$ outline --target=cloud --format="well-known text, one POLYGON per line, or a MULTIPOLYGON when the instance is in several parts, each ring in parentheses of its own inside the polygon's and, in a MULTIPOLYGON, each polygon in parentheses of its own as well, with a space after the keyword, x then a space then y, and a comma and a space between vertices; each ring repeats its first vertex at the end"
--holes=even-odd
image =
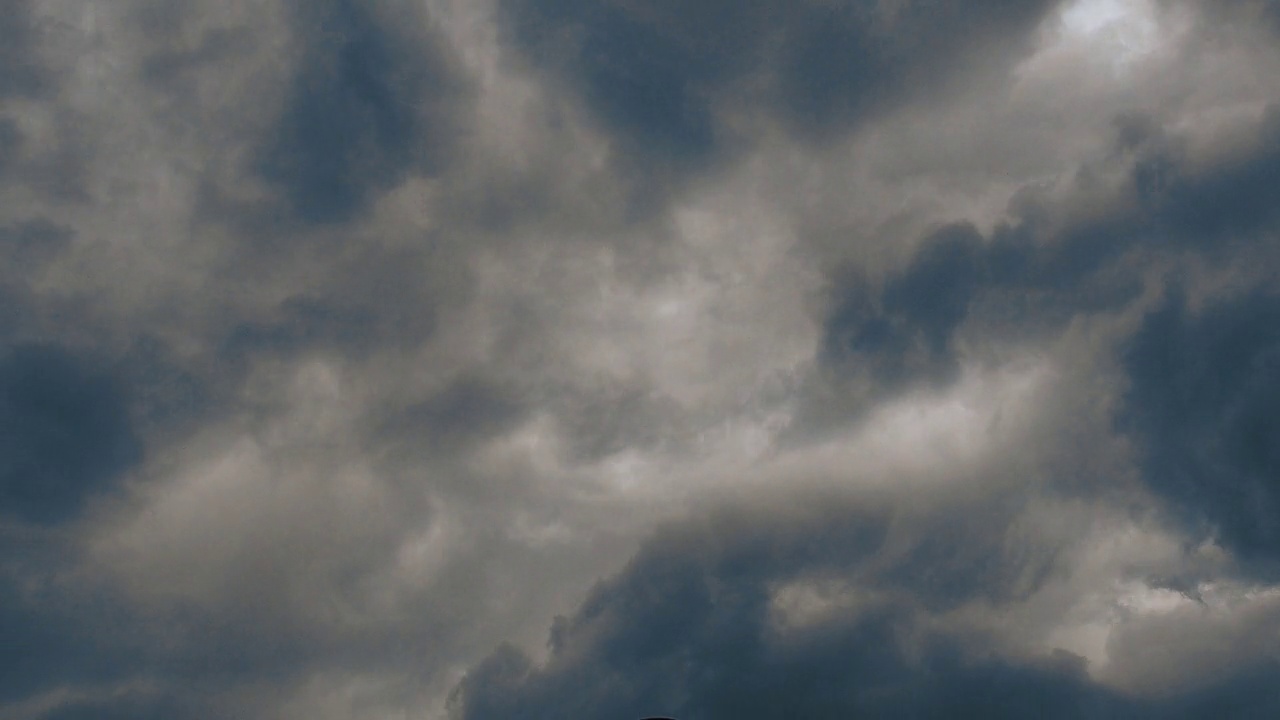
POLYGON ((0 97, 26 97, 38 95, 48 90, 50 82, 37 55, 39 47, 39 29, 33 19, 29 2, 25 0, 16 0, 7 5, 6 14, 9 18, 0 34, 0 43, 5 47, 0 53, 0 97))
POLYGON ((1178 150, 1181 138, 1167 135, 1143 117, 1121 116, 1115 122, 1117 155, 1079 171, 1061 195, 1034 183, 1015 191, 1003 218, 986 234, 967 221, 934 227, 919 238, 907 264, 876 278, 851 261, 829 274, 820 359, 828 378, 816 389, 828 403, 836 392, 844 409, 849 411, 922 383, 935 385, 953 381, 966 358, 965 343, 979 333, 1000 332, 1004 341, 1051 334, 1075 318, 1126 307, 1140 297, 1147 282, 1137 258, 1200 257, 1209 260, 1252 258, 1265 265, 1272 257, 1270 241, 1280 227, 1269 195, 1274 164, 1275 108, 1271 107, 1235 143, 1248 149, 1217 149, 1193 160, 1178 150))
POLYGON ((731 115, 761 106, 801 133, 816 133, 855 124, 942 83, 941 78, 987 54, 1018 54, 1025 36, 1053 2, 1009 3, 798 3, 764 2, 738 3, 618 2, 592 3, 573 0, 511 0, 499 4, 509 33, 532 61, 564 77, 637 163, 698 167, 736 145, 731 115))
POLYGON ((1069 716, 1182 717, 1269 711, 1275 613, 1267 486, 1268 320, 1274 312, 1277 51, 1266 5, 1146 1, 681 3, 658 0, 324 0, 123 0, 119 2, 8 3, 0 61, 0 631, 16 640, 0 657, 0 716, 17 717, 445 718, 453 688, 458 716, 590 713, 1011 715, 1036 702, 1069 716))
POLYGON ((433 172, 443 167, 459 130, 453 114, 463 81, 450 66, 445 49, 428 37, 398 37, 395 29, 382 26, 392 17, 380 18, 377 8, 346 0, 313 5, 298 6, 295 27, 304 32, 304 50, 289 99, 260 159, 262 175, 280 186, 294 214, 308 222, 342 221, 364 208, 370 193, 393 186, 410 170, 433 172))
MULTIPOLYGON (((1277 706, 1275 696, 1255 683, 1273 667, 1269 660, 1162 697, 1131 696, 1090 679, 1083 658, 1061 650, 1040 656, 1002 656, 988 637, 962 625, 964 615, 934 614, 917 602, 920 589, 911 579, 931 576, 947 562, 926 548, 899 557, 899 567, 882 566, 889 535, 885 515, 861 513, 828 503, 818 511, 774 505, 766 513, 723 514, 708 520, 664 528, 648 541, 622 572, 598 584, 575 614, 552 624, 548 658, 540 666, 512 646, 501 647, 474 668, 454 692, 454 710, 460 718, 553 717, 565 713, 611 716, 667 715, 693 718, 818 716, 848 714, 871 717, 1021 717, 1033 712, 1054 717, 1200 717, 1217 710, 1259 715, 1277 706)), ((939 530, 934 517, 907 534, 928 537, 939 530)), ((941 541, 952 546, 971 544, 973 535, 964 534, 941 541)), ((973 588, 949 588, 964 598, 973 588)), ((969 566, 963 576, 978 578, 969 566)))
POLYGON ((982 239, 971 225, 958 225, 941 229, 925 240, 909 267, 886 283, 877 302, 871 303, 861 282, 851 282, 826 322, 824 346, 831 362, 868 363, 879 387, 891 387, 912 376, 930 376, 944 380, 956 372, 951 345, 952 335, 966 316, 974 294, 983 283, 984 269, 980 258, 982 239))
POLYGON ((1273 564, 1280 546, 1280 529, 1275 520, 1280 493, 1275 480, 1280 461, 1275 453, 1278 429, 1271 409, 1276 399, 1276 363, 1280 361, 1280 340, 1275 331, 1280 314, 1280 300, 1264 289, 1227 299, 1215 300, 1197 312, 1188 308, 1185 294, 1174 292, 1146 318, 1128 348, 1125 359, 1130 385, 1120 420, 1141 445, 1145 481, 1171 504, 1172 513, 1190 523, 1194 531, 1210 534, 1244 561, 1273 564))
POLYGON ((87 361, 60 347, 21 346, 8 351, 0 362, 0 424, 4 458, 0 478, 6 516, 35 523, 58 523, 76 515, 88 499, 110 488, 120 475, 141 460, 141 446, 132 429, 124 401, 112 378, 94 369, 87 361))

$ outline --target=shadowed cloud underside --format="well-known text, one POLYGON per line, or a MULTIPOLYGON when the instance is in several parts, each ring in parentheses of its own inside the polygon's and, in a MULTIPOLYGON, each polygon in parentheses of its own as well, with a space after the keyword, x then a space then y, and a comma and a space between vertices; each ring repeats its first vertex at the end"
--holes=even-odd
POLYGON ((76 3, 11 0, 0 7, 0 718, 128 718, 281 720, 595 718, 1260 718, 1280 715, 1280 294, 1280 15, 1260 0, 701 0, 91 0, 76 3))

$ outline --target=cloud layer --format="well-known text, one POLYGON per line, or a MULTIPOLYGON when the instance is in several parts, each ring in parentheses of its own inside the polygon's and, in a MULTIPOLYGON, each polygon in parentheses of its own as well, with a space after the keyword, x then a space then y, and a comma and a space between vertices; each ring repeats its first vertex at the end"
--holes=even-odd
POLYGON ((258 718, 825 717, 1271 717, 1280 707, 1280 424, 1280 54, 1273 3, 1178 0, 678 2, 663 0, 144 0, 40 3, 12 0, 0 25, 0 676, 0 716, 12 718, 258 718))

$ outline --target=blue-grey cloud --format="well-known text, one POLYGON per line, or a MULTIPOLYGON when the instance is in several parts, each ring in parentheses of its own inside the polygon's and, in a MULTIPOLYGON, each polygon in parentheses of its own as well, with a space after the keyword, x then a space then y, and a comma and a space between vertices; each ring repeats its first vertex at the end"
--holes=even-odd
POLYGON ((211 716, 170 698, 156 698, 141 693, 136 695, 125 694, 121 697, 115 697, 103 700, 79 701, 59 707, 44 716, 39 720, 154 720, 173 719, 192 720, 211 716))
POLYGON ((27 346, 8 349, 0 363, 0 487, 5 516, 36 523, 59 523, 73 517, 90 497, 110 489, 115 479, 141 459, 141 447, 128 418, 125 401, 114 378, 94 365, 93 361, 56 346, 27 346))
POLYGON ((344 221, 360 211, 376 191, 388 188, 409 171, 436 172, 446 164, 459 130, 456 108, 462 83, 438 44, 412 42, 379 19, 376 7, 350 0, 335 0, 321 4, 297 4, 297 24, 306 50, 282 115, 259 159, 263 176, 280 186, 293 213, 306 222, 344 221))
POLYGON ((59 225, 46 218, 31 218, 0 228, 0 253, 5 259, 10 273, 22 274, 36 269, 51 260, 69 247, 73 233, 67 228, 59 225))
POLYGON ((1229 707, 1241 717, 1261 716, 1279 706, 1248 672, 1221 685, 1168 701, 1130 698, 1090 681, 1081 658, 1062 652, 1038 659, 1008 659, 982 646, 981 638, 930 627, 914 593, 896 594, 894 579, 931 574, 938 566, 929 553, 908 556, 899 572, 879 577, 858 573, 884 542, 885 520, 856 512, 840 517, 808 517, 802 532, 764 517, 669 529, 650 541, 620 574, 600 584, 572 617, 559 619, 551 628, 549 660, 539 667, 514 647, 500 648, 474 669, 455 691, 455 711, 468 720, 560 717, 565 715, 635 717, 658 714, 697 719, 855 716, 873 718, 1024 717, 1029 714, 1059 718, 1182 718, 1229 707), (781 627, 772 604, 773 593, 790 581, 845 572, 863 600, 812 627, 781 627))
POLYGON ((946 75, 982 54, 1015 55, 1021 51, 1028 32, 1053 2, 900 3, 846 2, 719 2, 685 3, 666 0, 588 2, 580 0, 505 0, 500 4, 513 38, 534 62, 566 78, 639 163, 696 167, 733 147, 737 140, 718 115, 726 103, 768 108, 797 130, 811 135, 858 123, 899 102, 942 84, 946 75))
POLYGON ((6 21, 0 28, 0 98, 11 97, 29 97, 43 93, 50 88, 50 79, 38 55, 40 45, 38 37, 39 29, 34 21, 28 0, 12 0, 6 2, 4 10, 6 21))
POLYGON ((435 2, 142 0, 87 4, 13 1, 0 29, 0 637, 0 714, 28 718, 438 716, 461 668, 454 711, 466 718, 581 716, 1207 717, 1275 715, 1274 658, 1258 646, 1218 648, 1205 678, 1187 660, 1215 627, 1262 638, 1272 625, 1277 542, 1273 406, 1277 295, 1267 287, 1280 229, 1280 126, 1270 79, 1280 59, 1241 19, 1268 4, 1134 3, 899 1, 440 0, 435 2), (546 662, 523 651, 553 623, 546 662), (1167 633, 1184 614, 1203 623, 1191 639, 1167 633))
POLYGON ((836 287, 839 296, 825 322, 824 353, 828 361, 838 365, 847 363, 870 368, 878 384, 887 389, 901 386, 906 381, 923 377, 941 381, 950 377, 956 369, 951 338, 968 313, 974 294, 986 284, 983 241, 974 227, 962 224, 944 228, 928 237, 908 268, 889 280, 876 298, 862 278, 838 279, 836 287))
POLYGON ((1130 385, 1120 417, 1121 424, 1135 435, 1141 449, 1145 479, 1152 489, 1170 502, 1171 511, 1200 534, 1211 535, 1247 563, 1259 563, 1275 572, 1280 554, 1280 428, 1274 409, 1280 398, 1280 297, 1267 290, 1256 290, 1227 300, 1215 300, 1200 311, 1189 309, 1184 295, 1175 291, 1147 318, 1127 349, 1125 363, 1130 385))
POLYGON ((406 441, 413 444, 428 444, 435 452, 455 450, 481 440, 494 437, 516 426, 527 413, 523 398, 510 388, 504 388, 481 376, 464 376, 455 379, 439 392, 429 397, 410 404, 391 419, 388 432, 404 436, 406 441))
POLYGON ((21 132, 14 121, 7 117, 0 117, 0 178, 3 177, 19 151, 23 140, 21 132))
MULTIPOLYGON (((1250 151, 1194 166, 1179 149, 1180 143, 1140 116, 1117 119, 1117 150, 1132 162, 1108 209, 1066 212, 1034 186, 1025 187, 1009 204, 1009 218, 985 235, 966 222, 944 226, 923 237, 907 265, 878 283, 855 271, 832 273, 829 304, 823 322, 822 361, 835 372, 874 379, 878 398, 921 382, 939 384, 955 377, 960 361, 955 338, 970 317, 1000 326, 1008 337, 1049 333, 1075 318, 1123 307, 1138 298, 1145 284, 1142 263, 1126 262, 1127 257, 1190 256, 1217 262, 1230 257, 1254 256, 1267 263, 1280 231, 1276 188, 1280 186, 1280 116, 1272 107, 1246 140, 1250 151)), ((1086 185, 1091 182, 1086 172, 1076 183, 1086 185)))
POLYGON ((1280 228, 1280 150, 1280 106, 1273 105, 1267 111, 1249 142, 1248 151, 1206 168, 1194 168, 1174 138, 1169 138, 1158 128, 1127 118, 1128 131, 1122 133, 1136 158, 1133 173, 1133 184, 1151 220, 1149 232, 1180 243, 1192 245, 1209 252, 1222 253, 1244 241, 1257 240, 1258 236, 1273 237, 1280 228))

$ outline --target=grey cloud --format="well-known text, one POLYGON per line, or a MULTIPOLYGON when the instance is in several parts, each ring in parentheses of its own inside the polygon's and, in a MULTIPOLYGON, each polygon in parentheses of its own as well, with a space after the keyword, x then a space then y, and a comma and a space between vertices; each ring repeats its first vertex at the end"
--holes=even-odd
POLYGON ((429 397, 410 404, 388 422, 388 434, 403 435, 408 443, 424 443, 436 450, 457 450, 478 441, 498 436, 514 428, 528 413, 526 400, 511 388, 503 386, 477 373, 473 375, 455 378, 439 392, 429 397))
MULTIPOLYGON (((620 575, 600 584, 572 618, 556 621, 550 637, 551 658, 539 668, 512 648, 501 649, 477 666, 455 692, 455 709, 462 718, 668 715, 693 718, 828 716, 893 717, 1020 717, 1030 712, 1058 717, 1122 717, 1130 714, 1133 704, 1087 681, 1079 660, 1064 654, 1035 661, 1011 661, 977 649, 973 639, 930 628, 920 607, 893 592, 893 574, 876 579, 858 573, 875 563, 886 539, 885 517, 854 510, 842 515, 831 509, 805 519, 803 528, 787 528, 785 509, 771 519, 760 516, 708 522, 705 526, 667 528, 649 542, 620 575), (855 589, 869 594, 859 607, 809 628, 779 629, 770 598, 786 582, 832 573, 847 573, 855 589)), ((929 552, 905 560, 900 578, 931 572, 929 552)))
POLYGON ((29 272, 37 269, 46 264, 68 248, 74 233, 68 228, 58 225, 46 218, 35 218, 26 220, 4 227, 0 227, 0 254, 5 258, 8 272, 18 271, 19 276, 25 271, 29 272))
MULTIPOLYGON (((6 639, 5 648, 0 654, 0 678, 0 696, 5 701, 20 700, 38 691, 63 682, 82 681, 93 669, 103 673, 106 663, 85 649, 84 636, 72 630, 65 619, 16 595, 17 579, 7 567, 4 590, 0 602, 0 627, 6 639)), ((12 556, 16 548, 6 546, 6 553, 12 556)))
MULTIPOLYGON (((1127 559, 1092 569, 1084 529, 1044 529, 1029 508, 1067 493, 1082 518, 1151 503, 1129 480, 1109 418, 1108 344, 1130 331, 1162 263, 1189 272, 1189 293, 1210 296, 1265 271, 1275 228, 1276 115, 1205 150, 1181 135, 1200 126, 1157 102, 1111 126, 1090 104, 1041 127, 1040 107, 1003 114, 1018 81, 1008 74, 1059 2, 709 2, 540 0, 280 3, 147 0, 128 3, 13 5, 21 20, 0 30, 0 205, 0 391, 1 549, 0 632, 16 650, 0 652, 0 713, 51 699, 45 717, 278 717, 430 715, 454 678, 502 639, 525 644, 558 612, 546 665, 505 649, 472 669, 454 708, 463 717, 670 713, 680 717, 1021 715, 1179 717, 1267 712, 1266 666, 1231 656, 1230 674, 1166 700, 1128 698, 1092 679, 1080 657, 1037 649, 1068 609, 1106 624, 1074 604, 1159 570, 1190 595, 1230 563, 1127 559), (797 505, 665 526, 635 555, 636 542, 659 519, 791 481, 774 470, 845 481, 882 459, 846 421, 892 404, 911 416, 920 387, 946 395, 969 362, 1003 341, 1072 368, 1015 414, 1035 447, 1006 447, 1007 419, 977 434, 980 472, 961 462, 945 489, 894 476, 854 501, 795 486, 797 505), (851 242, 833 271, 804 235, 814 202, 865 234, 863 207, 942 192, 998 206, 1021 185, 998 222, 950 198, 905 224, 911 247, 868 258, 851 242), (779 628, 778 592, 837 587, 815 621, 779 628), (823 448, 773 437, 794 400, 801 430, 850 434, 823 448), (1038 182, 1060 160, 1085 167, 1063 191, 1038 182), (826 273, 829 293, 809 318, 801 307, 826 273), (1068 157, 1092 134, 1106 159, 1068 157), (990 140, 986 122, 1032 128, 990 140), (871 200, 846 176, 873 176, 871 200)), ((1264 414, 1269 334, 1233 317, 1275 309, 1253 299, 1197 311, 1174 302, 1147 319, 1127 357, 1129 434, 1143 454, 1197 429, 1207 444, 1182 448, 1196 488, 1224 467, 1267 500, 1264 414), (1199 410, 1165 412, 1183 387, 1152 371, 1160 354, 1188 376, 1230 348, 1260 363, 1206 376, 1199 410)), ((1218 532, 1242 560, 1269 558, 1270 527, 1221 498, 1179 516, 1174 544, 1218 532)), ((1178 513, 1190 491, 1161 484, 1142 455, 1144 486, 1178 513)), ((1138 524, 1125 542, 1160 544, 1165 538, 1138 524)), ((1143 644, 1163 637, 1134 632, 1116 658, 1143 644)), ((923 398, 920 423, 933 423, 933 397, 923 398)), ((1054 78, 1036 92, 1074 93, 1054 78)))
POLYGON ((188 434, 218 408, 217 391, 223 378, 217 373, 205 368, 191 367, 175 356, 172 350, 163 340, 151 335, 142 335, 135 339, 127 351, 121 355, 116 364, 116 373, 127 390, 130 413, 141 435, 150 438, 154 436, 167 439, 188 434))
POLYGON ((1170 502, 1173 514, 1201 533, 1210 533, 1247 563, 1261 563, 1274 573, 1280 556, 1280 454, 1280 430, 1273 410, 1280 397, 1280 333, 1280 299, 1265 289, 1232 298, 1213 300, 1202 311, 1189 310, 1184 295, 1175 291, 1146 319, 1124 354, 1130 385, 1119 420, 1140 442, 1145 478, 1152 489, 1170 502))
POLYGON ((402 36, 378 14, 378 6, 346 0, 296 6, 297 23, 307 48, 285 109, 259 160, 263 176, 280 186, 293 213, 306 222, 335 222, 349 219, 364 208, 374 191, 391 187, 409 171, 436 172, 445 166, 459 130, 457 108, 463 83, 440 44, 402 36))
POLYGON ((1274 236, 1280 229, 1280 148, 1280 106, 1273 106, 1266 113, 1254 137, 1249 139, 1247 151, 1207 168, 1193 168, 1179 155, 1176 143, 1160 142, 1160 135, 1142 144, 1133 177, 1134 185, 1152 218, 1155 231, 1166 237, 1213 252, 1221 253, 1241 243, 1274 236))
POLYGON ((888 280, 878 298, 872 297, 866 280, 836 281, 838 298, 825 322, 823 348, 827 361, 837 364, 869 364, 879 387, 900 387, 905 380, 921 377, 948 380, 957 369, 951 345, 954 332, 967 315, 972 298, 985 283, 982 261, 982 239, 972 226, 958 225, 939 230, 928 238, 907 269, 888 280))
POLYGON ((554 388, 543 392, 546 396, 541 404, 555 409, 571 440, 569 451, 577 460, 596 461, 628 449, 650 449, 660 444, 677 447, 682 441, 682 411, 672 400, 659 396, 642 382, 624 382, 615 384, 586 383, 581 387, 554 388))
POLYGON ((987 646, 980 635, 949 628, 912 601, 916 593, 895 594, 895 579, 932 573, 937 558, 912 554, 895 573, 877 578, 858 574, 883 554, 885 526, 874 514, 833 512, 822 520, 808 516, 803 530, 785 530, 789 511, 777 507, 775 515, 666 528, 648 542, 620 574, 599 584, 572 617, 558 619, 551 629, 548 661, 538 666, 513 646, 501 647, 474 668, 456 689, 452 700, 457 717, 469 719, 668 715, 693 719, 851 716, 931 718, 935 717, 1194 718, 1225 712, 1240 717, 1263 717, 1277 707, 1276 695, 1260 680, 1273 668, 1267 663, 1251 666, 1194 689, 1159 697, 1127 696, 1089 679, 1082 659, 1062 651, 1043 657, 1007 657, 987 646), (847 573, 863 599, 810 627, 780 628, 772 603, 773 593, 792 580, 834 572, 847 573))
POLYGON ((726 104, 757 105, 775 110, 792 127, 808 134, 858 123, 909 97, 937 87, 948 73, 982 53, 1018 54, 1028 32, 1054 2, 898 3, 843 2, 839 3, 754 1, 745 3, 617 2, 594 3, 575 0, 506 0, 500 3, 513 38, 534 61, 567 78, 599 118, 616 133, 635 162, 694 168, 724 153, 739 141, 719 115, 726 104))
POLYGON ((209 716, 171 698, 156 698, 142 694, 138 696, 124 695, 124 697, 90 701, 78 701, 61 706, 42 716, 40 720, 194 720, 209 716))
POLYGON ((1226 151, 1209 161, 1190 163, 1174 138, 1142 116, 1125 116, 1116 120, 1117 148, 1124 163, 1124 183, 1105 191, 1105 200, 1088 199, 1082 207, 1071 195, 1096 193, 1090 167, 1081 169, 1067 198, 1051 198, 1034 185, 1025 187, 1010 202, 1007 219, 985 235, 966 222, 943 226, 922 238, 906 266, 877 280, 855 270, 832 273, 820 358, 840 384, 852 387, 853 408, 918 383, 943 383, 955 376, 961 359, 957 339, 968 321, 984 332, 999 332, 1006 339, 1052 333, 1074 318, 1122 308, 1139 298, 1147 282, 1141 258, 1251 258, 1264 265, 1272 260, 1275 234, 1280 233, 1279 198, 1274 198, 1280 159, 1275 108, 1271 108, 1245 141, 1248 152, 1226 151), (868 379, 876 388, 872 396, 863 395, 868 379))
POLYGON ((1245 24, 1273 24, 1272 30, 1280 31, 1280 6, 1272 0, 1224 0, 1217 2, 1206 0, 1164 0, 1164 2, 1175 5, 1180 4, 1189 5, 1221 24, 1224 21, 1245 24))
POLYGON ((17 96, 26 97, 39 95, 49 89, 50 79, 38 55, 40 30, 35 23, 28 0, 9 0, 4 7, 6 21, 0 28, 0 98, 17 96))
POLYGON ((5 515, 37 523, 58 523, 75 515, 89 498, 110 488, 113 481, 141 459, 141 446, 129 422, 125 402, 113 378, 93 366, 91 361, 59 347, 22 346, 8 350, 0 364, 0 441, 3 445, 0 479, 5 515))
POLYGON ((13 119, 6 117, 0 117, 0 178, 4 177, 8 168, 21 146, 23 138, 20 130, 13 119))

